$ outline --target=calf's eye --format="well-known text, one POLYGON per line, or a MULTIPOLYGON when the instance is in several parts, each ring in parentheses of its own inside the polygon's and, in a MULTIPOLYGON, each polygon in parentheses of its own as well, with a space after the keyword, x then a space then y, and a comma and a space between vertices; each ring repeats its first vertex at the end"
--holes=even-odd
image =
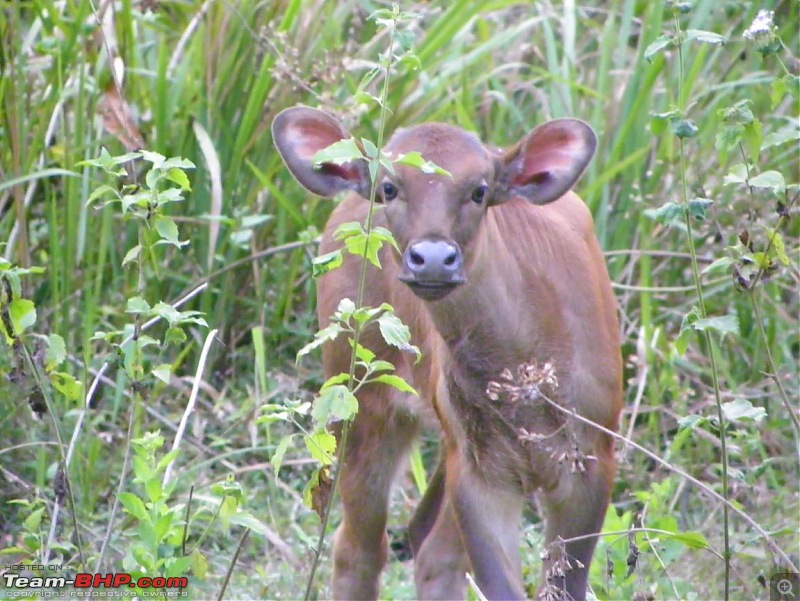
POLYGON ((485 184, 481 184, 472 191, 471 197, 472 201, 478 204, 482 204, 484 201, 488 192, 488 186, 485 184))
POLYGON ((396 198, 398 193, 398 189, 393 183, 389 182, 384 182, 382 185, 382 196, 385 201, 390 201, 396 198))

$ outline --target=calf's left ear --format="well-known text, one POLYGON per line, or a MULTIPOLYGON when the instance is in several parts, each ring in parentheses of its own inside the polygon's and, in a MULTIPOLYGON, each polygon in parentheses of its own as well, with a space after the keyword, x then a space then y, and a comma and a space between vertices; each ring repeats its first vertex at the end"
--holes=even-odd
POLYGON ((593 157, 597 144, 597 138, 592 128, 584 122, 576 119, 558 119, 539 125, 502 156, 495 202, 500 203, 514 196, 519 196, 534 204, 543 205, 558 199, 574 186, 593 157))

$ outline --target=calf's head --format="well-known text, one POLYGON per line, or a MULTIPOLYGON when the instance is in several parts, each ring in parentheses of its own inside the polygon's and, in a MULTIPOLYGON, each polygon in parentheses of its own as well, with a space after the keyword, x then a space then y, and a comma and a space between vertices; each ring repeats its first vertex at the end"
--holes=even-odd
MULTIPOLYGON (((403 253, 400 279, 422 300, 440 300, 466 281, 477 257, 475 241, 487 210, 516 196, 539 206, 557 200, 569 190, 580 176, 594 154, 597 140, 592 129, 580 120, 558 119, 538 126, 507 151, 501 153, 489 149, 474 135, 456 127, 435 123, 425 124, 397 131, 384 150, 394 160, 404 153, 417 152, 426 160, 447 171, 449 175, 427 173, 416 167, 395 163, 393 173, 381 166, 376 175, 376 200, 383 204, 389 228, 403 253)), ((360 159, 342 164, 315 164, 311 157, 334 142, 352 137, 337 120, 322 112, 308 107, 299 106, 285 110, 276 116, 272 126, 273 139, 288 168, 301 185, 316 195, 331 197, 342 191, 353 191, 365 198, 369 198, 371 183, 367 161, 360 159)))

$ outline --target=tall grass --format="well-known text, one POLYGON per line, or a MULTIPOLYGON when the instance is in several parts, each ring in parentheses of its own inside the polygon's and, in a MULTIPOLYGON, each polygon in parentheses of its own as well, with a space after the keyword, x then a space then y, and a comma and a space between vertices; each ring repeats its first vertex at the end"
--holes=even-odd
MULTIPOLYGON (((206 331, 198 326, 174 355, 171 382, 149 384, 132 436, 159 428, 169 442, 175 436, 199 363, 207 368, 181 447, 173 503, 185 503, 193 485, 193 506, 214 514, 228 473, 244 486, 243 501, 258 522, 232 562, 242 532, 219 528, 201 536, 202 515, 188 532, 189 541, 200 539, 207 567, 198 598, 217 591, 231 565, 227 596, 292 599, 302 590, 317 524, 301 497, 311 460, 292 450, 276 478, 269 463, 283 430, 255 425, 260 406, 278 399, 307 399, 322 377, 313 360, 295 368, 294 354, 316 330, 310 258, 332 203, 308 198, 291 179, 270 142, 269 125, 278 110, 302 102, 337 114, 360 136, 377 139, 378 107, 352 102, 364 74, 377 64, 387 41, 368 15, 380 2, 318 0, 232 3, 221 0, 42 2, 6 2, 0 9, 0 253, 18 268, 44 267, 44 274, 21 275, 21 295, 36 304, 36 324, 15 342, 0 341, 0 547, 17 548, 8 558, 35 563, 48 543, 61 461, 92 383, 107 360, 76 440, 68 477, 75 503, 56 522, 50 560, 77 569, 76 531, 87 559, 97 559, 116 492, 135 392, 110 347, 92 336, 133 322, 125 301, 137 295, 173 303, 204 283, 208 285, 180 308, 199 310, 219 333, 206 363, 200 359, 206 331), (116 83, 147 150, 188 158, 196 165, 187 201, 169 208, 189 246, 159 251, 158 270, 148 266, 143 281, 120 264, 139 231, 113 207, 98 209, 86 201, 100 182, 97 172, 77 165, 107 147, 113 156, 127 152, 125 136, 104 108, 116 83), (67 371, 85 386, 78 401, 45 384, 52 406, 41 419, 31 411, 42 392, 34 374, 44 374, 41 341, 34 334, 63 336, 67 371), (39 506, 42 520, 24 522, 39 506)), ((592 210, 620 303, 628 388, 621 433, 721 494, 720 442, 709 359, 716 346, 721 401, 749 401, 763 411, 729 421, 728 497, 772 536, 772 543, 731 514, 731 598, 763 598, 760 581, 787 567, 775 547, 797 556, 798 434, 791 422, 798 407, 798 227, 795 186, 786 193, 787 217, 778 217, 771 192, 726 185, 723 179, 743 156, 716 148, 724 108, 748 98, 765 135, 797 131, 798 95, 771 100, 771 84, 784 74, 775 58, 764 57, 742 36, 760 8, 775 10, 783 64, 795 76, 800 68, 797 6, 789 1, 696 0, 681 21, 682 28, 712 31, 726 37, 725 45, 686 44, 681 67, 674 47, 647 60, 646 50, 660 35, 675 32, 671 11, 661 2, 611 0, 599 3, 438 0, 402 5, 419 16, 410 30, 417 62, 397 64, 387 93, 388 131, 425 120, 447 121, 474 130, 489 143, 503 146, 546 118, 576 116, 588 121, 600 135, 597 157, 577 189, 592 210), (707 314, 736 316, 739 330, 709 342, 689 332, 684 354, 675 349, 684 319, 696 303, 686 228, 654 219, 652 211, 684 193, 714 200, 705 219, 691 224, 707 314), (742 291, 728 265, 703 272, 747 233, 756 253, 774 244, 773 228, 780 229, 789 263, 764 273, 755 289, 742 291), (699 129, 684 146, 685 186, 677 137, 653 132, 653 116, 680 107, 699 129)), ((601 544, 592 581, 599 598, 618 598, 646 590, 658 597, 717 598, 724 594, 721 504, 635 450, 623 452, 608 529, 635 527, 698 533, 697 547, 640 532, 638 559, 627 579, 628 538, 609 535, 601 544), (612 577, 605 573, 605 558, 617 566, 612 577)), ((797 138, 796 134, 748 159, 756 172, 779 170, 790 185, 800 181, 797 138)), ((392 563, 385 581, 387 597, 411 597, 407 564, 392 563)), ((418 495, 409 476, 392 507, 392 523, 401 526, 418 495)), ((109 540, 104 569, 120 565, 128 539, 115 531, 109 540)), ((540 531, 534 519, 525 563, 536 564, 540 531)), ((11 299, 2 291, 0 309, 6 315, 11 299)), ((435 443, 427 439, 422 456, 429 460, 435 443)), ((377 96, 377 80, 363 91, 377 96)))

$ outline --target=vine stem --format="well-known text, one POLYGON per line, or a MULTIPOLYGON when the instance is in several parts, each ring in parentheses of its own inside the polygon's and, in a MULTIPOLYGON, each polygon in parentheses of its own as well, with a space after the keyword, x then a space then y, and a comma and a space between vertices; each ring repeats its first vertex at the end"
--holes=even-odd
MULTIPOLYGON (((719 426, 722 491, 724 502, 722 506, 723 524, 724 590, 724 600, 728 601, 730 597, 730 573, 731 561, 729 519, 729 481, 726 425, 719 385, 719 376, 715 348, 710 331, 704 328, 703 336, 708 353, 712 384, 719 426)), ((698 306, 701 318, 706 319, 707 315, 696 249, 693 237, 693 230, 689 208, 688 189, 686 173, 686 151, 683 138, 679 136, 681 195, 685 223, 687 230, 687 238, 691 260, 691 268, 698 301, 698 306)), ((677 34, 679 37, 677 46, 679 63, 678 92, 678 101, 682 115, 686 106, 685 98, 684 65, 682 33, 677 12, 673 12, 677 34)))
MULTIPOLYGON (((332 491, 322 516, 320 529, 315 552, 304 595, 304 601, 309 601, 311 597, 311 591, 318 567, 326 535, 329 518, 335 498, 346 449, 351 420, 345 420, 342 424, 337 450, 336 463, 333 474, 331 487, 332 491)), ((385 75, 381 97, 380 124, 378 130, 377 147, 380 154, 383 145, 387 111, 386 106, 388 99, 388 86, 390 77, 391 59, 393 52, 397 19, 395 18, 389 33, 389 40, 385 66, 385 75)), ((356 319, 353 332, 353 348, 351 352, 347 388, 352 392, 356 383, 355 372, 357 358, 356 354, 362 329, 361 323, 356 319)), ((365 248, 369 248, 373 225, 373 221, 377 183, 376 178, 372 178, 369 201, 369 208, 365 224, 367 240, 365 248)), ((363 302, 368 264, 367 256, 362 256, 359 275, 357 297, 355 303, 356 311, 363 307, 363 302)), ((369 159, 377 161, 379 157, 369 159)))

